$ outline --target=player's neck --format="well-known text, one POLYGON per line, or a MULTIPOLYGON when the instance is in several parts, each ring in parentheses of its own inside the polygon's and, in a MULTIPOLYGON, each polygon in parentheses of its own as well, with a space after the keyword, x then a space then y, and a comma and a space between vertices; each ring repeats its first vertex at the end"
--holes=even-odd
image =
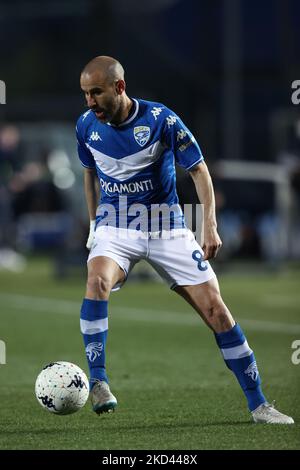
POLYGON ((133 106, 133 100, 132 100, 126 95, 125 94, 123 102, 121 104, 119 112, 111 122, 113 125, 117 126, 121 124, 128 119, 129 116, 133 106))

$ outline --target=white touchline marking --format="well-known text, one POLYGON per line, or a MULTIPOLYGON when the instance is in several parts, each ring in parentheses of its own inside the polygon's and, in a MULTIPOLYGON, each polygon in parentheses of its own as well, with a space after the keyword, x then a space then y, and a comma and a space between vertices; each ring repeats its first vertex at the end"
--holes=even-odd
MULTIPOLYGON (((175 312, 162 309, 160 310, 154 309, 161 314, 159 316, 150 309, 113 306, 112 304, 110 316, 111 319, 117 318, 122 319, 122 315, 127 316, 123 319, 134 321, 165 324, 173 324, 187 326, 206 326, 197 315, 191 315, 186 312, 175 312)), ((62 314, 79 315, 80 306, 80 302, 68 300, 13 294, 0 293, 0 301, 6 301, 10 303, 12 307, 21 311, 28 310, 36 312, 55 314, 62 314)), ((277 322, 266 320, 247 319, 241 318, 239 322, 243 326, 247 328, 248 330, 290 334, 300 334, 300 324, 277 322)))

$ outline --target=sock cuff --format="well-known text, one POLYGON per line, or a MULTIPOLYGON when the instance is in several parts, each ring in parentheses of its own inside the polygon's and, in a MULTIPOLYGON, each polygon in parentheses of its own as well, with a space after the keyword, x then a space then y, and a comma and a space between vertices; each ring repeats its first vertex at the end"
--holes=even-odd
POLYGON ((230 348, 241 345, 246 341, 246 339, 242 330, 238 323, 236 323, 232 329, 226 332, 219 333, 215 333, 214 332, 217 343, 220 348, 230 348))
POLYGON ((106 300, 94 300, 84 298, 81 308, 81 312, 80 317, 81 319, 86 320, 92 321, 96 319, 103 319, 108 317, 108 301, 106 300))

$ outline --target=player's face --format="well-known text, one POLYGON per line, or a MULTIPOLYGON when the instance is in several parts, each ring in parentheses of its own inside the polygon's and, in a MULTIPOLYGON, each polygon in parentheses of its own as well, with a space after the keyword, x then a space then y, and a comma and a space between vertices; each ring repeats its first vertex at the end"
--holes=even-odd
POLYGON ((104 123, 114 121, 119 112, 121 103, 122 85, 120 88, 120 83, 122 80, 111 81, 107 80, 103 80, 99 74, 82 74, 80 81, 81 87, 84 92, 87 104, 87 105, 95 114, 100 121, 104 123))

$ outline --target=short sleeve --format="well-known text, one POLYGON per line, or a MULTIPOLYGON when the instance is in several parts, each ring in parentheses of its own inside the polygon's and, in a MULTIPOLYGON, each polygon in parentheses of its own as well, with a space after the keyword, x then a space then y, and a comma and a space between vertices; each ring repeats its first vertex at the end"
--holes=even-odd
POLYGON ((177 115, 170 110, 168 117, 167 115, 165 119, 164 132, 164 140, 166 144, 174 153, 176 163, 180 166, 189 171, 194 166, 204 160, 201 150, 194 136, 177 115))
POLYGON ((82 165, 86 168, 90 168, 91 169, 95 168, 95 161, 92 154, 91 153, 85 144, 83 137, 81 135, 79 122, 78 122, 76 127, 76 131, 78 150, 78 155, 82 165))

